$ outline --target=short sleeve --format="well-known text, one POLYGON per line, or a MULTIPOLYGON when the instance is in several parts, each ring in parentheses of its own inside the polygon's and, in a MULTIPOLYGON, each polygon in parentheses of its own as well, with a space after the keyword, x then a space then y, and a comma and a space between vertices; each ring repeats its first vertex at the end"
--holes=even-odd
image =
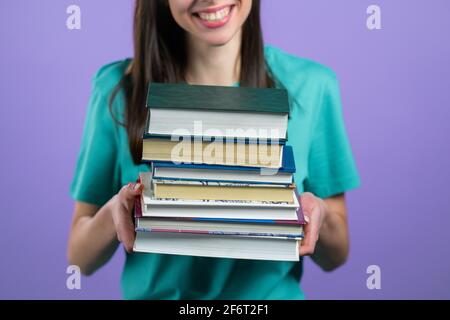
POLYGON ((327 75, 323 85, 321 101, 315 118, 315 122, 312 127, 308 164, 308 173, 305 182, 305 190, 310 192, 322 198, 325 198, 342 193, 359 186, 360 181, 344 124, 340 94, 338 82, 334 73, 331 70, 327 75))
POLYGON ((98 75, 93 78, 93 88, 89 103, 79 152, 73 179, 71 184, 70 193, 75 200, 101 206, 116 194, 120 183, 118 163, 117 158, 118 152, 118 147, 117 128, 108 106, 109 100, 108 95, 104 92, 105 88, 102 87, 101 82, 97 81, 98 75))

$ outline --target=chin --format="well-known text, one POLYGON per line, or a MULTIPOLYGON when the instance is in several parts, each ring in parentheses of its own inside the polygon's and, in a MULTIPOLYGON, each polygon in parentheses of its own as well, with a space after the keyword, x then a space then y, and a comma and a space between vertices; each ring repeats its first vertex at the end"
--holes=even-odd
POLYGON ((219 34, 217 35, 212 35, 200 36, 199 38, 204 42, 211 46, 221 46, 225 45, 229 42, 230 42, 233 37, 233 35, 231 34, 219 34))

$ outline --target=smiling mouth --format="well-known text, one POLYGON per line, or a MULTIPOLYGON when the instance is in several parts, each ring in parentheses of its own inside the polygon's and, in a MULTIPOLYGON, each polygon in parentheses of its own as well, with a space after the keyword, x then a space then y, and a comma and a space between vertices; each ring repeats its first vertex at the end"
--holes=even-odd
POLYGON ((229 5, 227 6, 215 9, 210 9, 193 13, 193 15, 199 19, 199 20, 205 24, 210 25, 219 25, 227 21, 231 13, 233 6, 234 5, 229 5))

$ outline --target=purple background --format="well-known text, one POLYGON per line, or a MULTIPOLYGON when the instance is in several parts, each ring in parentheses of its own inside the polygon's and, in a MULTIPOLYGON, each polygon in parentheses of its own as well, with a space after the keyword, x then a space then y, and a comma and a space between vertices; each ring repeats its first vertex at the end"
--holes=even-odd
MULTIPOLYGON (((317 60, 333 68, 340 78, 346 123, 363 184, 361 188, 348 194, 351 241, 351 255, 346 265, 333 273, 323 273, 307 258, 302 286, 309 298, 395 299, 400 298, 450 298, 450 232, 450 168, 449 140, 450 136, 450 45, 448 41, 450 25, 448 0, 347 0, 343 1, 323 0, 265 0, 263 4, 264 29, 266 42, 280 47, 292 53, 317 60), (366 9, 372 2, 381 6, 383 30, 369 31, 366 27, 366 9), (372 264, 380 265, 382 272, 382 290, 366 289, 366 267, 372 264)), ((82 0, 8 0, 0 3, 0 90, 1 94, 0 131, 1 166, 0 239, 2 251, 0 261, 0 298, 121 298, 119 281, 124 255, 120 249, 110 263, 90 278, 82 277, 82 290, 66 290, 66 263, 65 252, 73 205, 68 193, 78 150, 90 89, 90 80, 95 71, 104 64, 131 55, 131 35, 132 1, 82 0), (82 31, 69 31, 65 26, 67 6, 73 3, 82 8, 82 31)))

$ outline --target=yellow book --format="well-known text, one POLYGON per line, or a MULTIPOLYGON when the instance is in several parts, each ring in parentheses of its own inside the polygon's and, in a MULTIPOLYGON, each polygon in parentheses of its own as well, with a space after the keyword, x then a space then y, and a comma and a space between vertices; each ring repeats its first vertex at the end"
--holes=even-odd
POLYGON ((280 202, 293 203, 295 194, 294 191, 296 185, 292 184, 287 186, 277 185, 259 185, 207 182, 185 182, 175 181, 153 180, 153 190, 155 198, 166 199, 197 200, 214 200, 235 201, 280 202))
POLYGON ((261 144, 230 142, 216 142, 183 140, 181 141, 174 141, 164 138, 151 138, 143 140, 143 151, 142 160, 147 161, 169 161, 177 163, 185 163, 238 166, 272 168, 280 168, 282 165, 282 154, 283 146, 276 144, 261 144))

